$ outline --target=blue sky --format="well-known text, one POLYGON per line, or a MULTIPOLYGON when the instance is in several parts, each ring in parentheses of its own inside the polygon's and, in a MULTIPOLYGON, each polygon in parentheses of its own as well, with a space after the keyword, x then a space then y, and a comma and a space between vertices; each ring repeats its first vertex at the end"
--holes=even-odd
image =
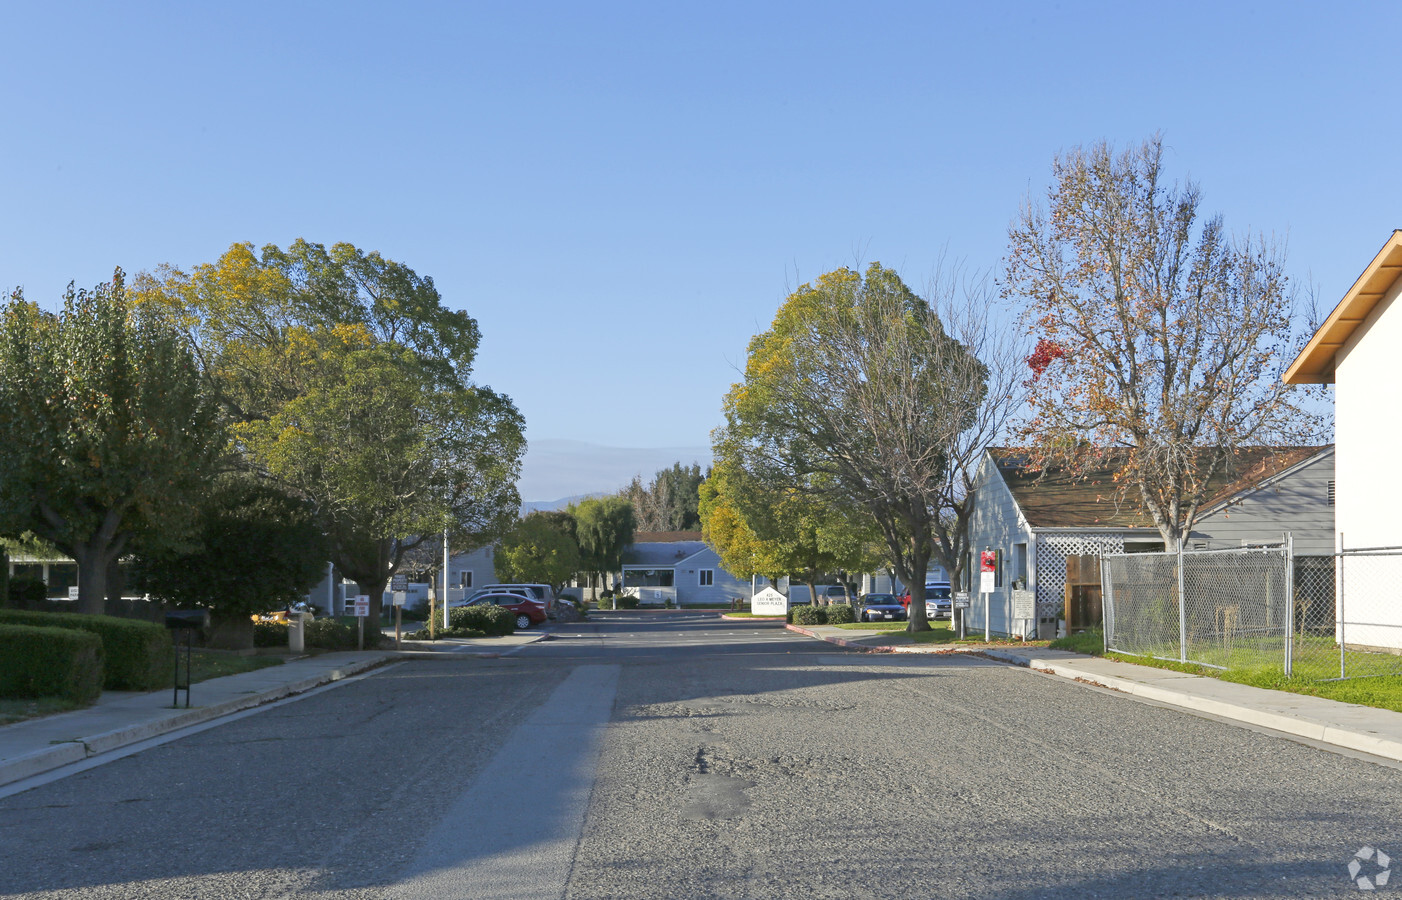
POLYGON ((1027 194, 1044 192, 1056 152, 1103 139, 1125 146, 1162 131, 1171 176, 1200 181, 1206 211, 1221 213, 1230 229, 1260 231, 1288 240, 1288 271, 1331 308, 1402 218, 1393 162, 1401 131, 1385 101, 1396 76, 1385 39, 1402 20, 1399 4, 942 4, 714 3, 697 4, 9 3, 0 12, 0 122, 0 285, 53 305, 70 279, 91 286, 112 273, 212 261, 233 242, 350 241, 432 275, 447 303, 477 316, 484 335, 476 376, 517 400, 533 442, 553 453, 527 465, 527 499, 612 489, 594 462, 569 465, 567 443, 704 452, 751 335, 766 326, 788 291, 834 267, 880 261, 922 287, 942 254, 973 269, 999 270, 1009 223, 1027 194))

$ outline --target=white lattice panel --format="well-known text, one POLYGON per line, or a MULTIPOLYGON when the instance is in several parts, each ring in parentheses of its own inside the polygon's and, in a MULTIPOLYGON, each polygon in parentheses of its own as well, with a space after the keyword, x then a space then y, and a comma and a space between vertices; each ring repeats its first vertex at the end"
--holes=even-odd
POLYGON ((1045 618, 1060 618, 1063 614, 1067 556, 1124 552, 1124 537, 1117 535, 1080 534, 1076 535, 1038 535, 1036 546, 1036 586, 1038 615, 1045 618))

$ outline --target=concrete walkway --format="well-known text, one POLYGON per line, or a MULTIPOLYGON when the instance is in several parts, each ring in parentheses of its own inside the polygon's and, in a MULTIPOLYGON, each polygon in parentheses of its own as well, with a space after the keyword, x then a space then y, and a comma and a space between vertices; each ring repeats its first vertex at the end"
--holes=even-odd
POLYGON ((368 671, 398 659, 472 657, 493 658, 508 654, 524 645, 549 638, 548 634, 537 631, 487 639, 451 639, 433 643, 403 642, 403 651, 339 652, 296 658, 283 664, 197 683, 190 690, 190 709, 184 708, 185 692, 179 694, 180 707, 172 706, 173 692, 169 689, 146 693, 104 692, 92 707, 0 726, 0 787, 119 748, 303 692, 368 671))
POLYGON ((787 629, 855 650, 887 653, 976 654, 1086 684, 1090 684, 1174 706, 1402 762, 1402 713, 1310 696, 1243 685, 1213 678, 1043 648, 977 647, 946 645, 883 645, 891 633, 841 629, 830 626, 791 626, 787 629))

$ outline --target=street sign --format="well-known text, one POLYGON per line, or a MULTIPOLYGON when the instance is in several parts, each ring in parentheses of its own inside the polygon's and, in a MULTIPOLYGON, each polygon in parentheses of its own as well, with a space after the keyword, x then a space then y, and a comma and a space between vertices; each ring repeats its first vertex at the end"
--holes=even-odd
POLYGON ((369 609, 370 599, 368 595, 360 595, 355 598, 354 607, 354 615, 358 617, 369 617, 369 609))
POLYGON ((396 591, 392 593, 392 605, 396 607, 406 606, 407 592, 401 591, 396 591))
POLYGON ((980 560, 980 593, 993 593, 996 588, 996 574, 997 552, 992 550, 981 551, 980 560))
POLYGON ((953 592, 952 599, 954 608, 963 609, 969 609, 971 604, 969 592, 953 592))
POLYGON ((407 574, 394 574, 391 580, 391 591, 401 592, 407 590, 407 574))

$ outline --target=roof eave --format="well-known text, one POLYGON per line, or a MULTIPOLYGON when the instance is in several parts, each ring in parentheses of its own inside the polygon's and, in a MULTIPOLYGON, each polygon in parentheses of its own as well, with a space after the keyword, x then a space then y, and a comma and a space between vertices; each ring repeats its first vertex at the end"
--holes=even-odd
POLYGON ((1336 354, 1402 275, 1402 230, 1395 230, 1286 371, 1282 380, 1288 384, 1332 384, 1335 379, 1336 354))

